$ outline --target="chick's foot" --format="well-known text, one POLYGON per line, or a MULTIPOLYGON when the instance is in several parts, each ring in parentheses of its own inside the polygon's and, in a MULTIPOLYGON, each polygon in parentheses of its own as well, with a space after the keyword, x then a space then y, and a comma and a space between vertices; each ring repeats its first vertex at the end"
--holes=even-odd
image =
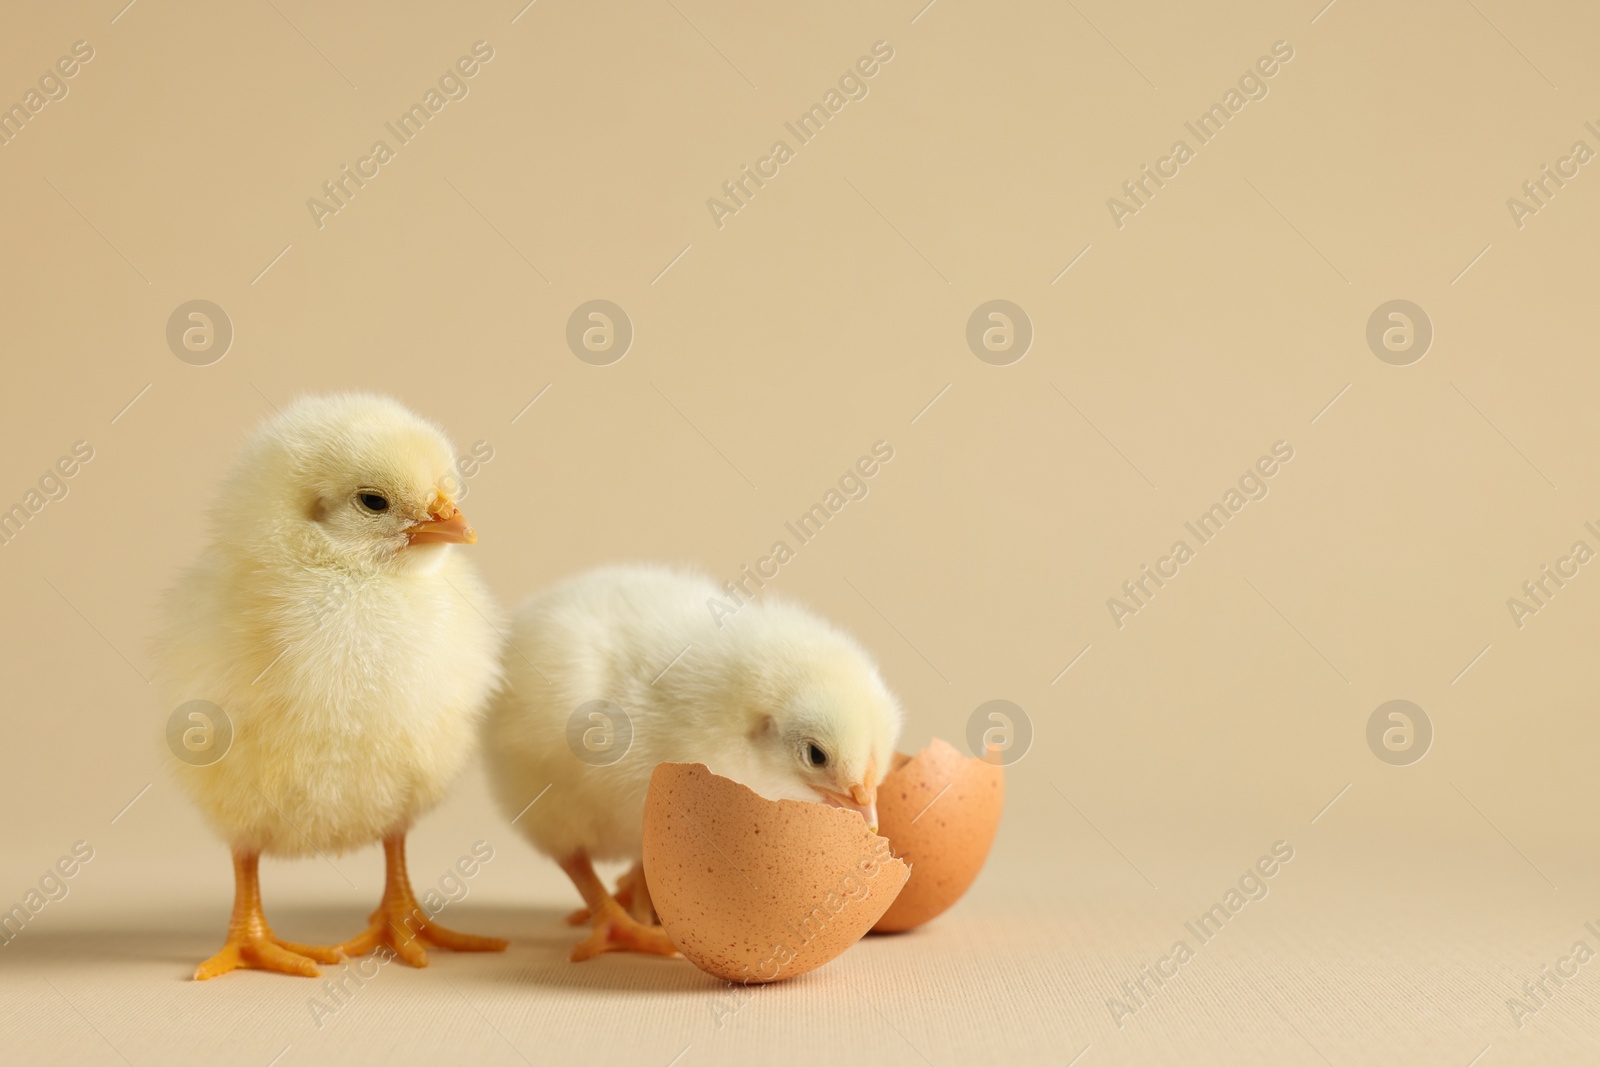
POLYGON ((236 890, 234 908, 225 945, 220 951, 199 965, 194 974, 195 980, 207 980, 240 968, 259 969, 306 977, 319 977, 317 963, 336 964, 342 959, 337 949, 285 941, 274 934, 267 922, 262 908, 259 889, 258 854, 235 852, 234 859, 236 890))
POLYGON ((198 966, 194 975, 195 980, 207 980, 240 968, 258 969, 299 976, 315 978, 320 975, 317 963, 336 964, 342 958, 338 950, 330 947, 312 946, 281 940, 267 929, 261 932, 231 933, 223 949, 198 966))
MULTIPOLYGON (((641 861, 619 877, 614 899, 635 919, 645 925, 656 924, 657 918, 645 879, 641 861)), ((565 919, 566 925, 577 926, 589 925, 593 917, 588 907, 583 907, 572 912, 565 919)))
MULTIPOLYGON (((594 871, 587 853, 580 851, 560 861, 560 865, 573 881, 588 905, 587 911, 593 926, 591 935, 573 949, 569 957, 573 963, 589 959, 608 951, 630 951, 667 956, 677 955, 677 951, 661 927, 646 925, 635 918, 608 892, 594 871)), ((620 888, 630 894, 630 901, 636 905, 649 900, 641 869, 636 867, 640 875, 620 888)))
POLYGON ((573 962, 579 962, 593 958, 607 951, 627 951, 666 956, 677 956, 677 950, 661 927, 644 925, 633 918, 613 900, 601 907, 589 936, 572 949, 569 959, 573 962))
POLYGON ((364 932, 338 946, 335 950, 347 956, 365 955, 382 945, 387 947, 408 964, 420 968, 429 965, 424 943, 456 951, 478 952, 504 951, 509 943, 504 939, 461 933, 433 922, 416 898, 409 881, 405 862, 403 833, 385 837, 386 881, 383 897, 378 907, 369 917, 369 926, 364 932))

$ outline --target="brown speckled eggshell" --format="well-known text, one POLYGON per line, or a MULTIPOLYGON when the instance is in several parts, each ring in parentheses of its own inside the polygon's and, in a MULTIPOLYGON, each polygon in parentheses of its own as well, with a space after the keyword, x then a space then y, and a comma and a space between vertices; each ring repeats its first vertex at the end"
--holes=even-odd
POLYGON ((683 955, 704 971, 730 982, 763 983, 795 977, 830 961, 863 936, 883 914, 907 880, 907 865, 889 854, 889 842, 869 831, 859 814, 819 803, 765 800, 746 786, 711 773, 703 764, 663 763, 655 767, 646 800, 643 831, 643 862, 652 900, 668 936, 683 955))
POLYGON ((889 839, 894 855, 912 865, 908 883, 872 929, 879 934, 907 930, 929 921, 953 905, 973 883, 986 860, 998 826, 1003 806, 1004 784, 1003 767, 962 754, 943 740, 935 739, 913 758, 897 753, 894 768, 878 789, 880 833, 889 839))

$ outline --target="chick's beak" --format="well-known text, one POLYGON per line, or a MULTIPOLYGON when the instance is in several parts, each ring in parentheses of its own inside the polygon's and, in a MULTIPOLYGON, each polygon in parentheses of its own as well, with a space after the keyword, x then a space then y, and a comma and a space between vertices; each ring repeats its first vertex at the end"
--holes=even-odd
POLYGON ((856 811, 862 815, 870 831, 877 834, 879 822, 876 804, 876 788, 861 782, 852 786, 848 794, 819 788, 817 790, 830 805, 856 811))
POLYGON ((473 544, 477 539, 475 531, 452 501, 440 494, 429 508, 430 519, 416 523, 407 532, 408 544, 448 543, 473 544))

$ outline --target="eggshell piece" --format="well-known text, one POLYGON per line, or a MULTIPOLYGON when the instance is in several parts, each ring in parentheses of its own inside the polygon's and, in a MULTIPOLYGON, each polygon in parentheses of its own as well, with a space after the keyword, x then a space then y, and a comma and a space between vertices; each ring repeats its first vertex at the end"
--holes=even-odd
POLYGON ((712 773, 702 764, 663 763, 655 767, 646 799, 643 829, 643 862, 654 906, 670 939, 682 954, 702 970, 730 982, 765 983, 795 977, 830 961, 861 938, 887 910, 911 873, 903 862, 890 856, 889 841, 870 832, 859 814, 820 803, 764 799, 746 786, 712 773))
POLYGON ((911 875, 905 887, 872 929, 881 933, 907 930, 931 920, 954 904, 974 882, 990 851, 1003 808, 1004 778, 1002 766, 965 755, 938 738, 912 758, 897 753, 893 768, 877 790, 880 833, 889 839, 894 855, 911 865, 911 875))

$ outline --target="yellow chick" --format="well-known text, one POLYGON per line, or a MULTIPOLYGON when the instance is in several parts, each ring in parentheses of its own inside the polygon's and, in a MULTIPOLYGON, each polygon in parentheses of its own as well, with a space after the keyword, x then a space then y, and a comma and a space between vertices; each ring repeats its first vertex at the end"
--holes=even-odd
POLYGON ((386 945, 414 967, 428 963, 422 942, 464 951, 502 950, 507 942, 453 932, 430 921, 409 887, 403 849, 409 823, 436 804, 474 750, 479 716, 500 679, 497 612, 476 573, 456 546, 475 543, 476 535, 454 503, 454 452, 442 431, 389 398, 346 394, 304 398, 262 425, 214 501, 211 545, 169 594, 156 647, 168 707, 199 698, 219 706, 232 724, 232 746, 214 764, 179 767, 180 782, 232 850, 237 891, 225 946, 194 973, 204 980, 243 966, 314 977, 317 966, 386 945), (263 916, 258 879, 258 857, 336 854, 382 840, 386 859, 386 888, 365 932, 338 946, 309 946, 278 939, 263 916))
POLYGON ((769 798, 823 802, 857 811, 876 830, 876 791, 890 766, 903 715, 868 655, 852 638, 800 607, 773 600, 748 605, 718 625, 709 606, 721 593, 708 579, 660 568, 637 566, 600 569, 569 580, 527 602, 516 615, 503 657, 508 685, 493 698, 485 728, 490 779, 498 801, 520 831, 569 875, 588 906, 571 921, 593 923, 592 933, 571 952, 576 962, 612 949, 671 955, 674 949, 655 918, 640 858, 645 796, 653 769, 660 762, 699 762, 769 798), (634 860, 615 897, 599 882, 592 860, 634 860))

